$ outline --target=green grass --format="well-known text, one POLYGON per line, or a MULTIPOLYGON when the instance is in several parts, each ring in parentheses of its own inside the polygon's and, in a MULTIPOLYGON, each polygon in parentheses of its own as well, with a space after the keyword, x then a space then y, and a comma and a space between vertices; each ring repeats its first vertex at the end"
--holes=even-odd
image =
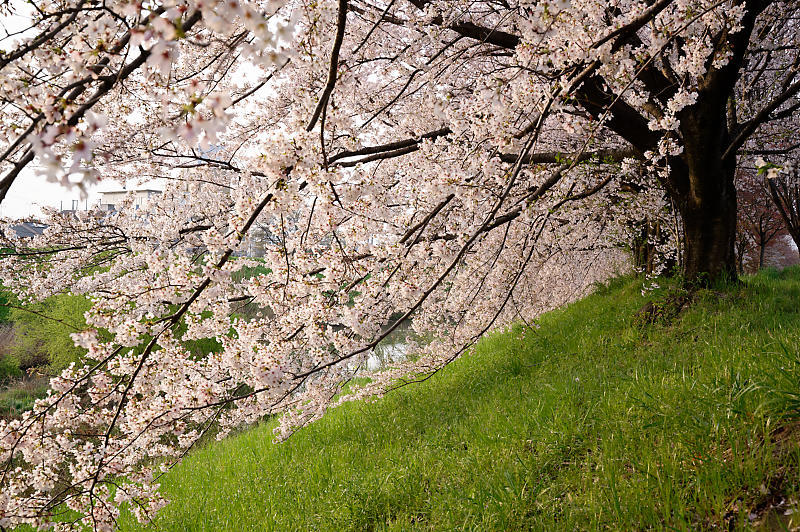
MULTIPOLYGON (((271 424, 264 424, 229 439, 199 448, 163 479, 163 493, 173 501, 156 519, 158 530, 555 530, 636 529, 683 530, 797 526, 781 510, 768 512, 771 502, 797 500, 800 487, 800 430, 795 430, 793 393, 800 391, 800 269, 746 278, 744 286, 700 292, 690 307, 673 319, 643 326, 633 317, 648 299, 670 298, 667 289, 641 296, 642 280, 622 279, 571 306, 542 316, 539 330, 492 335, 480 342, 475 353, 456 362, 425 383, 400 389, 375 402, 352 403, 339 408, 279 445, 272 444, 271 424)), ((136 528, 129 519, 122 528, 136 528)))
POLYGON ((45 396, 49 386, 49 379, 39 377, 37 378, 25 378, 12 381, 4 387, 0 387, 0 419, 9 419, 18 417, 24 412, 32 408, 36 399, 40 398, 45 396))

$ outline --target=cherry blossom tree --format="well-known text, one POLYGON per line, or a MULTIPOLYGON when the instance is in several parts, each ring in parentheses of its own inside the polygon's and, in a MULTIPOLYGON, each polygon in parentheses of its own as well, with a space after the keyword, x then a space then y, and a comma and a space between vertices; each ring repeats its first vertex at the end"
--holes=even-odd
POLYGON ((751 269, 756 271, 764 267, 767 248, 778 238, 786 235, 786 228, 778 209, 771 198, 767 181, 753 169, 746 172, 740 172, 737 176, 738 216, 740 238, 742 242, 738 260, 741 268, 747 263, 751 269))
POLYGON ((67 525, 110 530, 125 506, 144 522, 166 502, 158 495, 158 479, 209 430, 222 438, 232 429, 275 414, 279 440, 341 402, 380 394, 429 377, 468 350, 484 332, 519 320, 530 326, 540 312, 583 294, 588 286, 626 268, 633 221, 659 225, 659 243, 693 283, 735 273, 736 193, 733 180, 738 159, 774 149, 795 118, 799 93, 797 3, 766 0, 547 1, 339 0, 187 0, 153 1, 38 0, 2 4, 3 15, 18 22, 0 42, 0 202, 28 167, 79 190, 98 180, 166 179, 165 191, 147 210, 135 209, 131 199, 115 212, 48 213, 49 230, 29 243, 13 242, 0 261, 0 278, 25 303, 60 293, 83 294, 92 301, 85 329, 72 337, 86 352, 86 365, 71 367, 51 382, 52 391, 21 418, 0 423, 0 526, 45 526, 69 508, 79 516, 67 525), (339 394, 383 339, 408 324, 428 344, 411 346, 419 356, 395 362, 363 385, 339 394), (265 234, 263 262, 234 258, 255 228, 265 234), (215 338, 220 347, 198 357, 186 345, 203 338, 215 338), (263 315, 239 318, 240 305, 256 305, 263 315), (241 273, 255 265, 264 270, 248 278, 241 273))
POLYGON ((766 176, 766 182, 775 207, 778 211, 785 226, 796 246, 800 249, 800 174, 795 164, 790 163, 774 170, 766 176))

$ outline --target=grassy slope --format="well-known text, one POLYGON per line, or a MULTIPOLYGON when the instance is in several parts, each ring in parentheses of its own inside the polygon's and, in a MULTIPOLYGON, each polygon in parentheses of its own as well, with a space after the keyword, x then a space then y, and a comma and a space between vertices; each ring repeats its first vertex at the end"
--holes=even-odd
POLYGON ((800 372, 795 360, 800 346, 800 269, 748 278, 745 288, 701 293, 691 308, 670 324, 634 327, 633 315, 652 294, 640 296, 641 281, 624 280, 562 310, 545 315, 537 332, 497 334, 482 341, 474 355, 461 359, 424 384, 407 387, 377 402, 346 404, 278 446, 271 443, 271 427, 265 425, 198 450, 165 478, 163 491, 173 501, 156 521, 160 530, 274 530, 543 529, 550 530, 659 528, 689 529, 751 526, 750 511, 764 522, 797 518, 763 510, 773 501, 797 498, 800 431, 777 430, 775 396, 770 393, 782 368, 793 380, 800 372))

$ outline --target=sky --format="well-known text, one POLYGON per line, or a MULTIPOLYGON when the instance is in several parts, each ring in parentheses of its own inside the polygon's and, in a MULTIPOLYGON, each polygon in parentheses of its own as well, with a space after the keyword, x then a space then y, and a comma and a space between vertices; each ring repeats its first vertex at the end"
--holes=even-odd
MULTIPOLYGON (((109 181, 87 187, 88 194, 85 198, 81 198, 81 191, 76 187, 68 188, 57 183, 48 182, 45 177, 36 175, 35 168, 28 168, 19 175, 12 185, 5 199, 0 204, 0 218, 17 219, 31 217, 39 217, 42 213, 41 207, 47 206, 56 208, 71 209, 74 201, 78 201, 79 210, 93 207, 100 201, 102 192, 123 190, 123 186, 119 182, 109 181)), ((164 188, 164 180, 152 180, 141 183, 129 183, 128 189, 150 188, 160 190, 164 188)))
MULTIPOLYGON (((31 216, 37 216, 41 214, 41 206, 61 207, 62 203, 65 209, 71 208, 73 200, 80 200, 80 189, 75 188, 71 189, 56 183, 47 182, 45 178, 37 175, 32 169, 22 173, 12 185, 5 199, 0 204, 0 218, 9 218, 16 219, 31 216)), ((97 203, 100 197, 99 190, 108 190, 109 186, 102 188, 96 186, 89 188, 89 193, 87 198, 89 207, 97 203)), ((81 200, 80 205, 81 209, 85 208, 86 200, 81 200)), ((120 188, 118 184, 116 188, 120 188)))
MULTIPOLYGON (((4 200, 0 204, 0 218, 8 218, 15 219, 40 216, 42 212, 41 207, 46 206, 68 209, 72 207, 73 201, 79 201, 80 209, 90 208, 100 202, 100 191, 119 190, 123 187, 118 183, 111 183, 87 187, 88 196, 81 198, 81 190, 75 187, 66 187, 58 183, 48 182, 45 177, 37 175, 36 160, 16 178, 4 200)), ((18 31, 27 26, 25 18, 16 16, 2 16, 0 20, 0 44, 7 46, 13 45, 14 38, 6 39, 7 34, 18 31)), ((163 186, 154 186, 154 188, 163 188, 163 186)), ((153 186, 152 181, 148 186, 153 186)))

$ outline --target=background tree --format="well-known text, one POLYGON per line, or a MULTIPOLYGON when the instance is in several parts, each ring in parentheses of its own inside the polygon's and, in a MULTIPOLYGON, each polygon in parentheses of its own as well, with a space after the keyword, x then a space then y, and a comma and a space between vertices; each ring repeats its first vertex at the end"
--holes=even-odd
POLYGON ((741 266, 748 264, 755 272, 765 267, 765 258, 768 247, 777 238, 786 235, 786 229, 780 214, 771 197, 766 180, 753 169, 752 171, 740 171, 737 175, 737 182, 739 229, 742 239, 747 243, 741 248, 739 261, 741 266))
POLYGON ((766 182, 775 207, 778 211, 785 226, 796 246, 800 249, 800 179, 797 168, 788 164, 778 172, 773 172, 766 177, 766 182))

